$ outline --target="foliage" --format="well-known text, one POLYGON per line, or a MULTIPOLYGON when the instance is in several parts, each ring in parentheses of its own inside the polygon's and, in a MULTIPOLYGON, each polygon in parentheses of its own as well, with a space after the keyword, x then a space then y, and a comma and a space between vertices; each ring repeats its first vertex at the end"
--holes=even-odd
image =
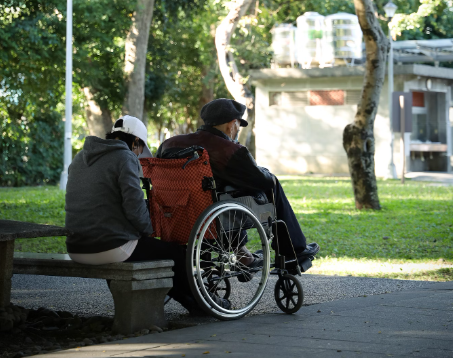
POLYGON ((180 8, 172 17, 164 17, 161 8, 155 10, 155 17, 151 29, 148 56, 146 108, 150 120, 156 129, 158 139, 161 139, 162 130, 166 128, 175 134, 188 132, 196 129, 199 110, 201 105, 200 100, 203 86, 213 86, 218 97, 224 97, 228 95, 224 86, 223 81, 216 68, 216 57, 213 34, 213 27, 217 20, 222 8, 218 1, 211 1, 201 3, 189 13, 180 8))
POLYGON ((60 79, 64 77, 64 63, 65 53, 62 38, 65 31, 65 23, 60 21, 61 14, 55 6, 63 1, 48 1, 30 0, 26 1, 6 0, 0 6, 0 36, 2 40, 0 44, 0 90, 2 94, 1 102, 7 109, 11 117, 16 119, 25 108, 26 102, 39 103, 39 110, 53 110, 60 99, 63 90, 60 79), (18 112, 18 116, 10 112, 18 112))
POLYGON ((13 119, 0 113, 0 131, 2 135, 2 140, 0 143, 1 162, 0 163, 0 186, 11 186, 34 185, 53 184, 58 183, 62 169, 63 145, 63 125, 60 114, 54 111, 52 112, 43 114, 39 112, 24 116, 19 119, 13 119))
MULTIPOLYGON (((392 20, 390 24, 391 29, 394 36, 398 36, 399 40, 412 40, 450 38, 453 30, 453 5, 451 1, 441 0, 422 0, 413 3, 413 7, 402 13, 397 13, 392 20)), ((399 6, 406 2, 401 2, 396 4, 399 6)))
MULTIPOLYGON (((2 127, 2 161, 0 185, 15 185, 53 183, 57 182, 63 166, 62 141, 64 127, 61 122, 61 116, 64 112, 63 100, 65 71, 66 1, 62 0, 43 1, 39 0, 7 0, 0 5, 0 105, 0 119, 2 127)), ((118 104, 122 99, 122 46, 114 39, 125 35, 130 23, 130 2, 125 0, 75 1, 74 6, 74 94, 75 135, 83 131, 77 124, 80 119, 81 87, 92 86, 95 97, 103 106, 113 110, 120 109, 118 104)))

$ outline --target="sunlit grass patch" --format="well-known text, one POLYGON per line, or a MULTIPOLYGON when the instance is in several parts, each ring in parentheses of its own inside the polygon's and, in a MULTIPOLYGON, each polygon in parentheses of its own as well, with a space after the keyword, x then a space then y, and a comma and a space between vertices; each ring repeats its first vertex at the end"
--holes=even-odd
MULTIPOLYGON (((0 188, 0 215, 1 219, 25 221, 30 222, 53 225, 64 226, 65 214, 64 208, 65 192, 60 190, 55 186, 46 186, 43 187, 0 188)), ((47 237, 46 238, 30 239, 22 239, 16 240, 15 251, 30 252, 66 253, 65 237, 47 237)))
POLYGON ((318 274, 327 275, 375 277, 418 280, 441 281, 453 280, 453 262, 442 259, 436 261, 432 260, 416 260, 394 259, 381 260, 349 258, 348 257, 332 258, 329 257, 316 260, 308 274, 318 274))

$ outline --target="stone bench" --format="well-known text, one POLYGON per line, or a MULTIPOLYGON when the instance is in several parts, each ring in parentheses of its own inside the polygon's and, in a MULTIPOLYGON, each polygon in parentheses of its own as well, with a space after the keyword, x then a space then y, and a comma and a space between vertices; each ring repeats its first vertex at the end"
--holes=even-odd
POLYGON ((174 274, 172 270, 173 260, 161 260, 142 262, 120 263, 95 266, 78 264, 70 260, 69 255, 14 253, 15 240, 23 238, 31 239, 40 237, 57 236, 67 236, 68 231, 63 227, 8 220, 0 220, 0 307, 9 306, 11 294, 11 278, 13 273, 22 274, 94 278, 111 280, 110 288, 115 304, 114 330, 119 333, 128 334, 156 325, 162 328, 166 326, 163 307, 166 294, 172 286, 172 278, 174 274))
POLYGON ((13 267, 13 274, 20 274, 90 278, 110 280, 110 290, 113 296, 115 312, 112 331, 123 334, 130 334, 155 325, 163 328, 167 326, 164 314, 164 298, 172 286, 172 278, 175 274, 172 270, 174 262, 170 260, 161 260, 138 262, 127 262, 102 265, 87 265, 79 264, 71 260, 68 255, 58 254, 17 253, 14 254, 13 267))

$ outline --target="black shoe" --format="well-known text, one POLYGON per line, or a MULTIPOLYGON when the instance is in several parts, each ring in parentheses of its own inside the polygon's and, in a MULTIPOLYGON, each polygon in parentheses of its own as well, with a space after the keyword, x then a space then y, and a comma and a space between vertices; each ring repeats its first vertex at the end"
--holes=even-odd
POLYGON ((197 317, 206 317, 211 316, 210 314, 206 312, 201 308, 197 305, 197 306, 191 308, 189 311, 190 316, 197 317))
POLYGON ((299 261, 304 258, 310 257, 314 257, 319 251, 320 250, 320 246, 317 243, 313 242, 314 243, 307 244, 306 249, 303 251, 297 254, 297 257, 299 261))
POLYGON ((218 305, 223 308, 228 310, 231 309, 231 302, 227 299, 221 298, 215 294, 210 294, 212 300, 218 305))
POLYGON ((320 248, 317 243, 311 243, 307 245, 305 250, 301 252, 296 254, 296 257, 294 257, 294 254, 285 256, 285 262, 286 260, 285 268, 288 272, 293 275, 297 275, 302 272, 306 272, 312 265, 311 261, 314 259, 315 255, 319 252, 320 248), (294 262, 287 262, 297 259, 297 265, 295 261, 294 262))
POLYGON ((192 311, 196 311, 199 307, 196 301, 192 296, 191 294, 176 292, 172 291, 170 295, 165 297, 172 298, 183 306, 190 314, 192 311))
POLYGON ((254 256, 254 261, 253 261, 248 265, 238 264, 242 267, 235 267, 235 271, 244 271, 242 274, 237 276, 238 281, 243 283, 251 281, 254 276, 254 272, 250 272, 247 270, 258 268, 263 266, 263 250, 259 250, 254 253, 252 253, 253 258, 254 256))
POLYGON ((316 243, 309 243, 311 244, 307 244, 306 249, 302 252, 296 255, 297 257, 298 264, 301 272, 305 272, 309 270, 312 266, 312 261, 317 253, 319 252, 320 248, 318 244, 316 243))

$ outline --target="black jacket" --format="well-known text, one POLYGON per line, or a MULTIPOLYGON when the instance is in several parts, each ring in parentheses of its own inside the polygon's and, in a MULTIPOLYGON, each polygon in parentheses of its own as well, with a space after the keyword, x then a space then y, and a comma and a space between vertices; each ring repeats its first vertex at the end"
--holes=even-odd
POLYGON ((217 187, 222 187, 226 185, 232 185, 241 189, 262 190, 267 190, 273 188, 274 182, 273 175, 265 168, 257 166, 256 162, 246 147, 232 141, 229 137, 219 130, 210 126, 203 125, 194 133, 175 136, 164 141, 159 148, 156 155, 159 158, 165 158, 174 153, 182 149, 195 145, 199 145, 207 150, 210 158, 210 163, 216 183, 217 187))

